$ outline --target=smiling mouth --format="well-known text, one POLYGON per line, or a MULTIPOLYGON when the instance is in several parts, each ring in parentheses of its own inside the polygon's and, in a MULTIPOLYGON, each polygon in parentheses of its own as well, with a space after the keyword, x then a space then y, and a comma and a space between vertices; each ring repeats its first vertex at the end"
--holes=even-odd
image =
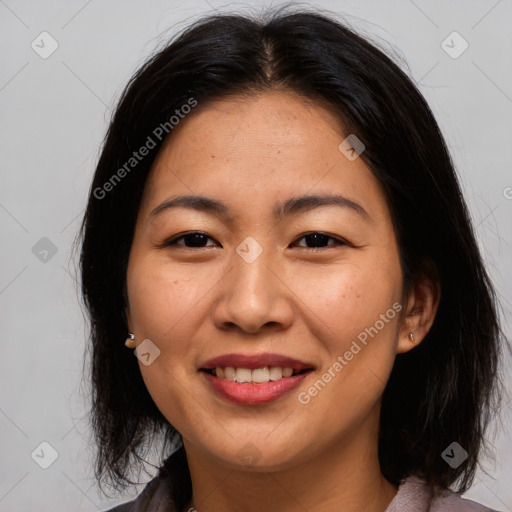
POLYGON ((290 367, 266 366, 259 368, 252 369, 248 368, 227 366, 223 367, 218 366, 214 368, 202 368, 199 370, 217 378, 234 382, 243 383, 264 384, 269 382, 276 381, 292 377, 313 371, 313 368, 297 369, 297 370, 290 367))

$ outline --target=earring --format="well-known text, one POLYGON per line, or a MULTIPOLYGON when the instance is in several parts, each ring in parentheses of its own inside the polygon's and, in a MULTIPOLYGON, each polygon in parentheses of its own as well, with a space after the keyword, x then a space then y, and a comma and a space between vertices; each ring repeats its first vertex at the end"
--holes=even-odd
POLYGON ((409 333, 409 338, 412 343, 416 343, 414 342, 416 341, 413 333, 411 333, 413 332, 409 333))
POLYGON ((125 341, 125 345, 127 348, 134 349, 135 347, 135 338, 134 334, 130 333, 128 333, 128 339, 127 337, 125 341))

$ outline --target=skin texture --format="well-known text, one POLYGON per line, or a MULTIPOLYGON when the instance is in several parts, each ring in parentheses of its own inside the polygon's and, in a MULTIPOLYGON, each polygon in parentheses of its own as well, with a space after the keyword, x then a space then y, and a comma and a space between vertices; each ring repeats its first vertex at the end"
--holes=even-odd
POLYGON ((233 97, 201 106, 179 123, 157 156, 143 195, 127 270, 128 305, 126 315, 137 344, 148 337, 162 351, 151 365, 139 364, 146 386, 162 414, 182 434, 193 482, 193 505, 199 512, 234 511, 339 511, 383 511, 398 490, 380 472, 377 451, 380 399, 397 353, 408 351, 421 342, 432 324, 439 299, 437 285, 422 277, 405 297, 395 233, 383 191, 360 157, 351 162, 337 148, 346 135, 336 117, 323 107, 290 92, 274 91, 247 97, 233 97), (316 369, 294 390, 265 405, 236 405, 216 395, 199 369, 206 360, 227 353, 257 354, 266 351, 306 361, 316 369), (395 302, 403 306, 402 314, 391 319, 308 404, 300 404, 296 396, 307 389, 343 355, 361 332, 374 324, 395 302), (368 219, 347 207, 323 206, 278 220, 271 215, 276 203, 305 194, 339 194, 359 204, 368 213, 368 219), (231 218, 180 207, 166 210, 151 218, 149 213, 164 201, 182 194, 200 195, 224 201, 230 208, 231 218), (251 264, 242 259, 235 249, 250 235, 264 250, 251 264), (206 233, 202 247, 187 247, 183 238, 166 247, 164 242, 194 230, 206 233), (319 231, 333 237, 317 248, 303 235, 319 231), (249 442, 255 454, 251 463, 241 457, 249 442), (407 335, 414 332, 415 344, 407 335), (336 244, 338 238, 349 244, 336 244))

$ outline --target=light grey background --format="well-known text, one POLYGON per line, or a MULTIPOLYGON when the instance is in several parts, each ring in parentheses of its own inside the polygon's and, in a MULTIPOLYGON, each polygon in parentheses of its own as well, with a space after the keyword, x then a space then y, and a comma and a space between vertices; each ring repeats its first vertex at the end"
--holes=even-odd
MULTIPOLYGON (((0 36, 2 44, 0 75, 0 145, 2 181, 0 207, 2 263, 0 277, 1 346, 0 427, 0 511, 97 511, 128 499, 139 490, 110 501, 98 494, 91 469, 92 451, 85 414, 87 388, 81 384, 86 328, 78 302, 71 246, 81 218, 98 153, 113 105, 133 71, 171 34, 198 16, 216 10, 247 11, 247 3, 221 4, 218 0, 162 1, 45 1, 0 0, 0 36), (58 459, 45 471, 30 456, 44 440, 58 452, 58 459), (58 49, 45 60, 30 47, 44 30, 58 42, 58 49), (33 246, 45 236, 58 248, 55 256, 32 253, 33 246)), ((355 1, 321 1, 310 3, 344 14, 351 24, 387 48, 392 45, 409 64, 409 75, 416 81, 434 111, 450 147, 460 174, 482 250, 502 301, 505 332, 510 339, 512 288, 511 260, 512 178, 510 167, 512 160, 512 63, 511 0, 454 1, 383 0, 355 1), (470 44, 462 55, 454 60, 440 45, 455 30, 470 44)), ((507 397, 497 435, 487 436, 496 449, 496 460, 484 459, 476 484, 466 495, 502 511, 512 511, 512 473, 511 404, 507 397)), ((51 452, 38 450, 40 463, 51 452)), ((460 49, 461 40, 448 44, 460 49)), ((252 6, 271 4, 257 1, 252 6)))

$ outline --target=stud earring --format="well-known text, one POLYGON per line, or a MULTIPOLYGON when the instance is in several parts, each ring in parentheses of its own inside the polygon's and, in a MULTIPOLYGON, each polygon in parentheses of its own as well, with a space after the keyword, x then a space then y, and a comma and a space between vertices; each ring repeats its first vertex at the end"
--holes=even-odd
POLYGON ((411 342, 414 343, 416 342, 414 341, 416 341, 413 333, 412 332, 408 334, 410 335, 408 335, 411 342))
POLYGON ((134 349, 135 347, 135 338, 134 334, 130 333, 128 333, 128 339, 127 337, 125 341, 125 345, 127 348, 134 349))

